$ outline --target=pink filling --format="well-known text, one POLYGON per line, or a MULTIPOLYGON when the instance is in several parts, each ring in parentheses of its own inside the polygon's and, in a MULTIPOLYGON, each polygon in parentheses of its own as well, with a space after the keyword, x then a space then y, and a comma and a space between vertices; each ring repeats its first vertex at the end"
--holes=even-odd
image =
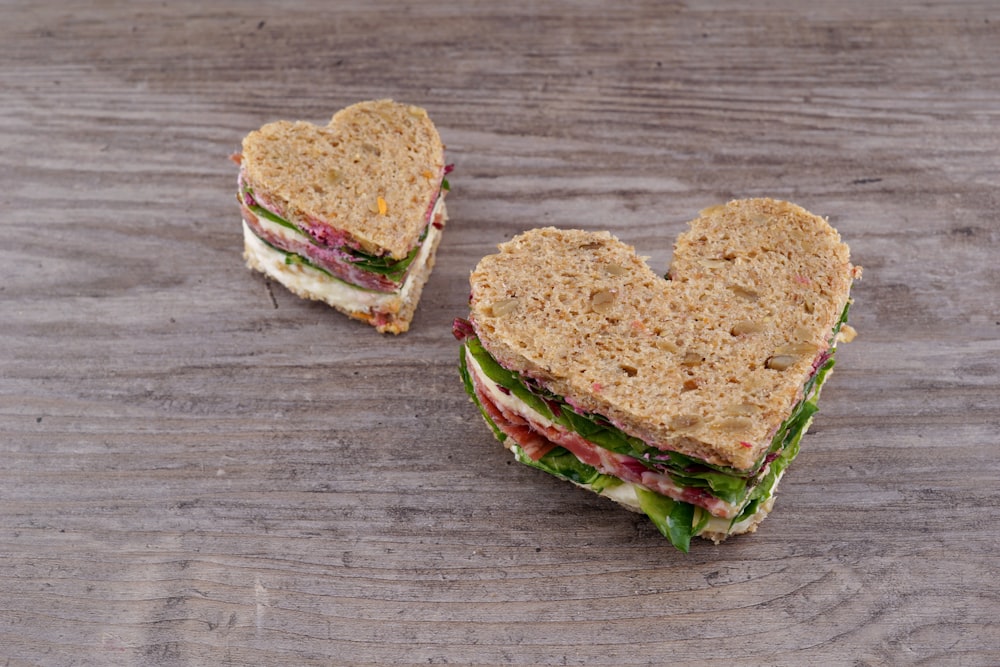
POLYGON ((268 231, 261 226, 256 215, 241 203, 243 219, 254 234, 268 243, 283 250, 303 256, 335 277, 353 285, 383 292, 391 292, 398 289, 399 285, 379 274, 375 274, 355 266, 350 262, 343 259, 345 253, 337 248, 330 248, 313 244, 303 237, 301 241, 291 242, 268 231))

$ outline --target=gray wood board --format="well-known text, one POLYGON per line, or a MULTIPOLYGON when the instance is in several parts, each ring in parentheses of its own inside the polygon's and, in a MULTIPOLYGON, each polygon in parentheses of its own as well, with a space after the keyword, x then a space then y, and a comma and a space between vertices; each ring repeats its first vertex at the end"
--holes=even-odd
POLYGON ((1000 24, 992 2, 775 2, 500 3, 5 3, 0 9, 0 504, 0 653, 7 665, 652 664, 994 665, 1000 663, 998 396, 1000 205, 1000 24), (462 392, 450 322, 467 313, 468 274, 478 259, 521 230, 544 225, 611 230, 665 271, 674 239, 699 209, 731 198, 763 195, 792 200, 831 219, 865 269, 851 317, 860 337, 841 349, 818 416, 780 490, 775 511, 755 534, 678 553, 643 518, 537 471, 513 464, 462 392), (454 161, 449 224, 411 332, 391 338, 285 290, 243 267, 232 154, 247 131, 282 117, 324 123, 340 106, 381 96, 427 107, 454 161))

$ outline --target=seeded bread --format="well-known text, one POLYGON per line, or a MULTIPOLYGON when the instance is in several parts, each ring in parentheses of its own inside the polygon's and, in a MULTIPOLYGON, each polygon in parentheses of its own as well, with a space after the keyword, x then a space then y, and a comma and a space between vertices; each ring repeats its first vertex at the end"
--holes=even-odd
POLYGON ((770 444, 772 436, 797 401, 818 357, 828 348, 832 331, 848 301, 851 282, 861 272, 850 264, 848 248, 825 220, 793 204, 767 199, 735 201, 703 211, 676 242, 668 281, 654 274, 632 248, 607 233, 546 228, 529 231, 499 246, 499 253, 485 257, 471 274, 471 319, 484 346, 503 366, 534 378, 582 410, 602 414, 625 431, 657 446, 742 470, 751 470, 770 444))
POLYGON ((248 134, 242 142, 242 161, 246 182, 254 189, 267 192, 276 212, 301 228, 329 227, 331 231, 345 232, 368 254, 387 253, 396 260, 406 257, 426 226, 426 215, 441 182, 444 169, 444 149, 438 133, 424 109, 387 100, 359 102, 336 113, 326 127, 305 122, 276 121, 248 134))

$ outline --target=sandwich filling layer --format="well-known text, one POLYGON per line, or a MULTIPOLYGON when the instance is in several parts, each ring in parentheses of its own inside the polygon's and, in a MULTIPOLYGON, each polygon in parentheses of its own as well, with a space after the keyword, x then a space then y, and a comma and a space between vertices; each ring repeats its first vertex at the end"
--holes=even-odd
POLYGON ((814 360, 812 375, 802 388, 801 398, 773 436, 770 446, 752 470, 739 470, 711 464, 671 450, 668 443, 648 443, 625 432, 600 415, 578 411, 567 400, 548 391, 536 381, 501 366, 480 341, 471 322, 456 319, 454 333, 463 343, 459 365, 467 391, 498 439, 513 452, 518 461, 574 483, 648 515, 655 525, 678 548, 687 552, 691 537, 698 535, 718 542, 730 535, 753 531, 770 510, 779 480, 798 451, 800 441, 815 414, 822 384, 834 366, 833 351, 847 316, 848 304, 835 328, 828 348, 814 360))
POLYGON ((243 221, 244 249, 255 268, 274 278, 295 293, 336 306, 350 313, 388 314, 397 312, 401 304, 409 301, 417 284, 426 272, 432 254, 441 236, 441 228, 432 226, 413 261, 411 269, 401 287, 391 293, 359 287, 333 275, 304 256, 284 250, 264 240, 243 221))
POLYGON ((359 245, 347 234, 319 222, 297 226, 283 216, 282 207, 263 192, 249 184, 242 169, 239 178, 238 197, 245 227, 267 245, 283 253, 306 260, 307 265, 320 270, 330 277, 357 288, 387 293, 399 293, 411 272, 417 269, 417 260, 422 248, 429 245, 428 238, 434 230, 439 232, 444 223, 444 194, 447 190, 447 180, 442 177, 442 184, 426 210, 423 231, 418 241, 404 258, 394 259, 386 253, 373 255, 360 250, 359 245))

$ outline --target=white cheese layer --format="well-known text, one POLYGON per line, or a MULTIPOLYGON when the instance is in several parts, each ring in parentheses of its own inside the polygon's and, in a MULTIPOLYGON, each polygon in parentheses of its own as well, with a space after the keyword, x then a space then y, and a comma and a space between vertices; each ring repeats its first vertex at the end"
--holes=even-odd
MULTIPOLYGON (((286 264, 286 254, 273 248, 258 238, 244 221, 243 225, 244 249, 251 266, 274 278, 293 292, 353 312, 374 312, 397 311, 401 303, 406 303, 418 279, 426 270, 429 257, 442 231, 438 226, 431 224, 420 249, 410 265, 407 277, 400 288, 391 292, 379 292, 358 287, 333 277, 314 267, 296 263, 286 264)), ((259 216, 258 221, 264 229, 283 238, 302 238, 299 233, 259 216)), ((443 196, 436 203, 430 219, 435 220, 439 213, 445 214, 444 200, 443 196)))
POLYGON ((308 241, 309 237, 302 232, 277 223, 267 218, 266 216, 257 214, 257 224, 265 231, 277 238, 281 239, 282 243, 288 248, 292 243, 308 241))

